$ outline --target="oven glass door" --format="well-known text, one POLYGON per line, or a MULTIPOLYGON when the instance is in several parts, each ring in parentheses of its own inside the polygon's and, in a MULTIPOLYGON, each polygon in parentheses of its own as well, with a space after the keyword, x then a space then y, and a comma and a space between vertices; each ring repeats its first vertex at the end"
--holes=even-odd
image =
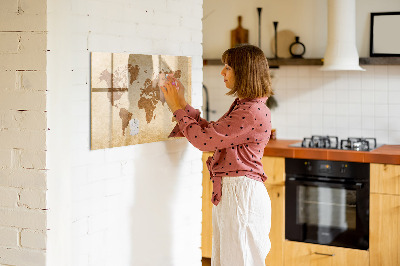
POLYGON ((286 181, 286 196, 289 201, 286 205, 286 238, 290 240, 329 245, 363 249, 368 249, 368 228, 365 224, 368 220, 368 208, 364 210, 365 203, 361 203, 363 192, 361 184, 354 184, 308 181, 286 181))

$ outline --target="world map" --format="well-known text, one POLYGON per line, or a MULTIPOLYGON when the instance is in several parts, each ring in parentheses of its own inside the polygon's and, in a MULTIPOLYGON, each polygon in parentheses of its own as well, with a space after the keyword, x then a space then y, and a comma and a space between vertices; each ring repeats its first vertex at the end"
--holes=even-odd
POLYGON ((98 53, 92 52, 91 58, 91 149, 107 148, 166 140, 170 132, 176 124, 166 103, 162 92, 160 88, 165 82, 167 75, 179 79, 183 87, 177 89, 184 89, 187 102, 191 102, 191 58, 182 56, 171 56, 116 53, 98 53))

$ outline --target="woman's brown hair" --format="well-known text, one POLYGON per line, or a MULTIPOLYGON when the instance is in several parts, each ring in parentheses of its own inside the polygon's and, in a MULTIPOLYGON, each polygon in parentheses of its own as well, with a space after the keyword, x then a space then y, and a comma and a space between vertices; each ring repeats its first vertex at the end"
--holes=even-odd
POLYGON ((268 97, 273 95, 269 70, 268 62, 262 50, 255 46, 251 45, 240 45, 240 46, 226 50, 222 56, 222 63, 226 64, 233 69, 235 77, 235 83, 234 88, 229 91, 226 95, 233 95, 242 98, 250 98, 252 99, 262 97, 268 97))

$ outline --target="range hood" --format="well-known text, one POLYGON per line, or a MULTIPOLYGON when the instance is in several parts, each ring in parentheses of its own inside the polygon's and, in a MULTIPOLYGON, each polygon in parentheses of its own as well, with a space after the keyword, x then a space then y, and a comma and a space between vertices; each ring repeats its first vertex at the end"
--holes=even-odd
POLYGON ((328 0, 328 40, 327 47, 325 52, 323 65, 319 70, 326 71, 334 71, 347 70, 366 71, 359 66, 359 57, 356 46, 356 21, 355 17, 356 13, 355 6, 356 8, 355 0, 328 0))

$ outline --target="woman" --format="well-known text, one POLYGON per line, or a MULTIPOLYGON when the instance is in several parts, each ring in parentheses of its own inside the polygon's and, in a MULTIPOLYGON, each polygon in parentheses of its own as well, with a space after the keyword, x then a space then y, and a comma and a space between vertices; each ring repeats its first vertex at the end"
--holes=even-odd
POLYGON ((221 72, 226 86, 229 90, 228 95, 232 95, 237 97, 226 114, 215 122, 208 122, 200 117, 200 112, 187 104, 184 98, 182 86, 178 81, 169 76, 167 84, 162 88, 166 101, 178 123, 169 137, 184 136, 197 148, 203 151, 214 151, 214 155, 208 159, 207 164, 213 184, 213 190, 212 201, 214 205, 212 217, 213 223, 213 240, 212 265, 234 266, 238 265, 265 265, 265 259, 270 249, 269 235, 271 219, 271 203, 266 189, 263 183, 266 179, 261 162, 264 149, 269 140, 271 127, 270 111, 266 105, 266 99, 272 94, 268 64, 265 56, 259 48, 251 45, 244 45, 226 50, 222 56, 222 61, 225 65, 221 72))

